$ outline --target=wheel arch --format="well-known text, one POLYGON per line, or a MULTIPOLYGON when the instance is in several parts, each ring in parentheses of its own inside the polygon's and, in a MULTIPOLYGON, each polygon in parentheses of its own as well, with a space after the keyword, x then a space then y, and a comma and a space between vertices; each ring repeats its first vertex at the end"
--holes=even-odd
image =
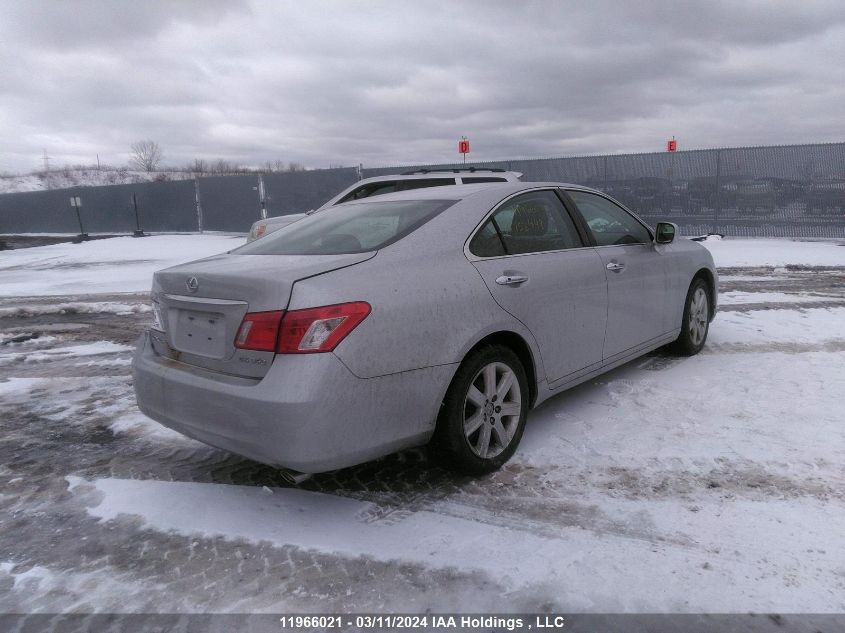
POLYGON ((707 288, 709 303, 709 320, 712 321, 714 319, 716 311, 716 303, 715 298, 716 294, 715 281, 714 276, 711 270, 705 267, 698 270, 695 274, 690 282, 690 286, 698 279, 704 279, 707 288))
POLYGON ((532 351, 526 340, 518 333, 506 330, 500 330, 486 335, 472 346, 463 357, 465 358, 480 348, 486 345, 501 345, 510 349, 517 355, 521 362, 525 371, 529 390, 529 409, 533 407, 537 399, 538 391, 536 360, 532 351))

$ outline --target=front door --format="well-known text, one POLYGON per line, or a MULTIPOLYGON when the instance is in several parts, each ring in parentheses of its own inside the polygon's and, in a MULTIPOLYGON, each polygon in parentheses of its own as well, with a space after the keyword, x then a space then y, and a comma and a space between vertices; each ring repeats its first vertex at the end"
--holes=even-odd
POLYGON ((668 277, 665 258, 661 250, 655 247, 649 230, 629 212, 605 197, 589 192, 571 190, 566 192, 575 203, 596 242, 596 251, 601 258, 608 284, 608 313, 603 358, 608 360, 662 336, 670 329, 667 318, 668 277))

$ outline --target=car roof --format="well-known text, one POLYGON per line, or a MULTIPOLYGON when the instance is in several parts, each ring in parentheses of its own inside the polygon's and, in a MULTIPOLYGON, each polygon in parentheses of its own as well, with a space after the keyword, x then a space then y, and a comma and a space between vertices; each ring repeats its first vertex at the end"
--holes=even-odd
POLYGON ((556 182, 510 182, 456 185, 423 188, 397 192, 393 192, 346 202, 336 206, 342 206, 369 202, 401 200, 463 200, 477 195, 488 194, 495 196, 505 197, 514 193, 540 188, 555 187, 561 187, 597 193, 602 193, 591 188, 573 184, 556 182))
POLYGON ((468 170, 445 170, 441 171, 433 170, 424 172, 420 172, 396 174, 387 174, 369 177, 356 182, 355 186, 372 183, 388 181, 410 180, 423 179, 428 180, 436 178, 443 179, 454 179, 458 177, 462 177, 476 178, 480 177, 503 178, 518 178, 522 175, 518 172, 508 171, 498 171, 478 169, 472 171, 468 170))

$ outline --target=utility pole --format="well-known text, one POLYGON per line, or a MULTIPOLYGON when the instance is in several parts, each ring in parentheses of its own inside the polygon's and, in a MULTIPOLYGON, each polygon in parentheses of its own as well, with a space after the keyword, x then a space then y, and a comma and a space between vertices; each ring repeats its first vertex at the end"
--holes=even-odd
POLYGON ((44 177, 43 179, 46 189, 51 189, 50 166, 49 162, 52 158, 48 156, 45 147, 41 158, 44 164, 44 177))

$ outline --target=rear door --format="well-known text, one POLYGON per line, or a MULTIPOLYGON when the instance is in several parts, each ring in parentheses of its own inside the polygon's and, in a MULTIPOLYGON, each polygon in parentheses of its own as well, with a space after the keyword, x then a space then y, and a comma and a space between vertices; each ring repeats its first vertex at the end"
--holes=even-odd
POLYGON ((549 383, 601 361, 607 309, 607 284, 601 259, 593 248, 585 245, 575 225, 554 190, 538 190, 520 194, 503 202, 475 234, 468 245, 470 259, 483 278, 493 297, 501 307, 523 323, 533 334, 538 344, 549 383))
POLYGON ((568 190, 567 194, 575 204, 594 240, 605 271, 608 287, 608 313, 603 358, 608 360, 648 343, 669 331, 667 316, 667 298, 669 287, 665 257, 662 251, 655 249, 650 230, 626 210, 606 197, 591 192, 568 190))

